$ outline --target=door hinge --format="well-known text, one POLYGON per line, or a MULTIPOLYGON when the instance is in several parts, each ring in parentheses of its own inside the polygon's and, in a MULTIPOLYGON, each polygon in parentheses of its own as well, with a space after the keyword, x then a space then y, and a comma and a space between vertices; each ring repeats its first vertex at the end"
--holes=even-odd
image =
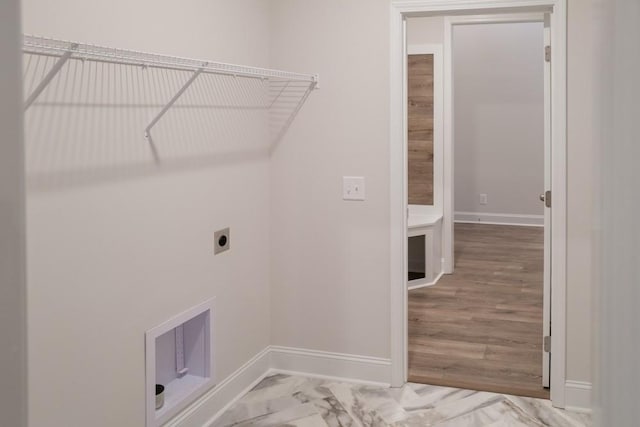
POLYGON ((545 61, 547 62, 551 62, 551 47, 552 46, 548 45, 546 46, 545 47, 545 61))
POLYGON ((545 190, 545 195, 544 199, 545 205, 547 208, 551 208, 552 204, 551 190, 547 190, 546 192, 545 190))
POLYGON ((544 352, 550 353, 551 351, 551 336, 545 336, 543 340, 543 348, 544 352))

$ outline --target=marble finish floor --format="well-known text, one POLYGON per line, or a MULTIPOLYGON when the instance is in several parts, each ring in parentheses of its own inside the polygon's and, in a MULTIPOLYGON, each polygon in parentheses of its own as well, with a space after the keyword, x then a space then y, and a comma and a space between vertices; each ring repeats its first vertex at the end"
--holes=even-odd
POLYGON ((591 426, 590 416, 553 408, 548 400, 520 397, 493 393, 411 383, 400 389, 395 389, 276 374, 266 378, 217 419, 210 427, 247 426, 265 427, 270 426, 324 427, 351 426, 365 427, 404 426, 464 427, 586 427, 591 426))

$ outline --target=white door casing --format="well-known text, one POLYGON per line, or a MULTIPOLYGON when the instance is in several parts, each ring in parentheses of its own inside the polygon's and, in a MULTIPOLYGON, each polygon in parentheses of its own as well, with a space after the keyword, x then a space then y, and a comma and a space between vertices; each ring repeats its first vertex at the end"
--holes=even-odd
MULTIPOLYGON (((391 385, 400 386, 406 382, 407 368, 407 324, 406 253, 407 230, 406 225, 407 193, 406 166, 406 83, 405 76, 406 41, 405 18, 411 16, 456 15, 445 20, 445 42, 444 63, 445 85, 445 130, 444 217, 443 227, 450 226, 453 230, 453 216, 452 187, 453 167, 452 156, 453 151, 451 128, 447 129, 446 116, 451 117, 451 84, 445 81, 450 72, 451 55, 446 46, 446 40, 450 45, 452 20, 481 20, 489 17, 506 20, 501 22, 516 22, 520 19, 530 19, 532 13, 539 17, 541 13, 549 13, 551 43, 553 47, 551 55, 551 98, 550 155, 553 160, 550 170, 554 209, 547 212, 554 229, 547 227, 551 236, 550 247, 554 255, 550 260, 553 291, 549 299, 551 304, 552 346, 550 374, 551 398, 554 407, 564 407, 565 395, 566 305, 566 0, 493 0, 463 1, 457 0, 443 1, 439 0, 407 1, 391 1, 391 68, 390 165, 391 263, 390 268, 391 340, 391 385), (448 214, 450 224, 445 220, 448 214)), ((451 231, 449 241, 443 242, 444 257, 449 256, 452 268, 453 235, 451 231)))

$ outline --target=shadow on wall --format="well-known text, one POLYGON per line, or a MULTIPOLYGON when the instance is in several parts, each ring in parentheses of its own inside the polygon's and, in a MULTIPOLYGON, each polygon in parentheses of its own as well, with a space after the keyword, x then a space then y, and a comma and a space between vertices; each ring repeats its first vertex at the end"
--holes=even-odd
MULTIPOLYGON (((144 129, 193 75, 191 71, 164 69, 71 59, 64 65, 25 113, 25 130, 27 185, 31 191, 44 191, 108 181, 127 179, 161 173, 210 167, 248 161, 268 156, 285 133, 311 90, 307 83, 202 73, 158 122, 147 140, 144 129)), ((56 57, 25 54, 23 64, 24 98, 28 98, 57 61, 56 57)))

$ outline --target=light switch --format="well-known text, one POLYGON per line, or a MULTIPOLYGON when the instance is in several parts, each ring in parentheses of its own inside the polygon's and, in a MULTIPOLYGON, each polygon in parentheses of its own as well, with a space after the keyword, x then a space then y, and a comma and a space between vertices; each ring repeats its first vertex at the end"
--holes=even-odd
POLYGON ((343 200, 352 200, 361 201, 365 200, 365 181, 364 177, 343 176, 343 200))

